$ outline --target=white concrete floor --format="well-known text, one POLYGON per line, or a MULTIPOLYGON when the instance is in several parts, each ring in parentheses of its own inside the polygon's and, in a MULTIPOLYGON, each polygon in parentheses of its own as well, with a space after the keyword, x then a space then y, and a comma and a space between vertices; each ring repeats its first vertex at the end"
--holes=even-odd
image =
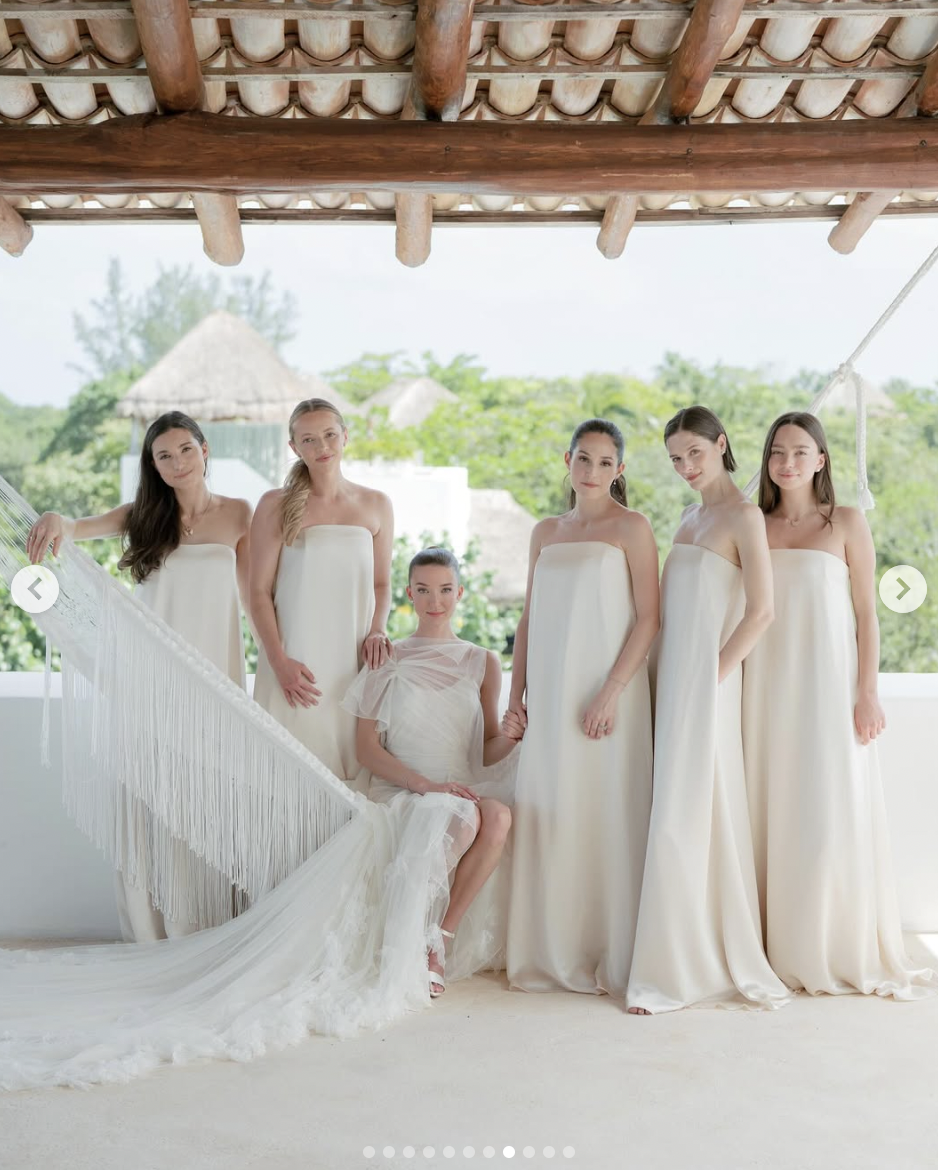
POLYGON ((246 1065, 218 1062, 168 1069, 124 1086, 0 1095, 0 1165, 11 1170, 162 1170, 389 1170, 393 1168, 576 1167, 580 1170, 738 1170, 935 1170, 938 1156, 938 999, 900 1004, 872 997, 798 998, 789 1008, 771 1013, 701 1009, 648 1018, 627 1017, 612 1001, 559 993, 538 996, 507 992, 502 976, 486 975, 452 987, 428 1010, 383 1033, 342 1042, 312 1036, 300 1046, 246 1065))

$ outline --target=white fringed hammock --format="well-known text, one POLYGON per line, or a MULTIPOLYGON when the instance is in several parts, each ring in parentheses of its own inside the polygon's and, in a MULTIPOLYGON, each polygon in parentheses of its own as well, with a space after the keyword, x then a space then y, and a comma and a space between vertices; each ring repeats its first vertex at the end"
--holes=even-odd
MULTIPOLYGON (((56 605, 34 618, 48 641, 62 650, 63 772, 65 806, 78 825, 133 885, 146 885, 156 906, 171 918, 192 917, 206 925, 229 917, 233 885, 253 901, 279 884, 366 804, 240 689, 83 552, 67 542, 54 566, 60 589, 56 605), (188 883, 178 856, 187 848, 211 871, 188 883)), ((0 570, 7 582, 26 564, 25 538, 37 514, 0 476, 0 570)))

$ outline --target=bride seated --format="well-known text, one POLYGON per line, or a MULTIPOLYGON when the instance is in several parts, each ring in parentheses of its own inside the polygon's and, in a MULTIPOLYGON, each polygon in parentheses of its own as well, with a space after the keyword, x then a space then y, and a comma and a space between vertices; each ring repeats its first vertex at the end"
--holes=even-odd
POLYGON ((503 875, 489 883, 499 864, 512 820, 506 800, 510 778, 493 768, 507 758, 517 742, 499 730, 498 704, 503 675, 497 654, 455 636, 451 622, 463 593, 458 562, 450 550, 433 547, 418 553, 410 563, 408 593, 419 622, 415 634, 394 644, 392 657, 378 669, 364 668, 343 702, 357 716, 356 757, 371 776, 368 792, 371 800, 389 804, 414 803, 413 816, 439 808, 441 799, 461 797, 450 827, 447 854, 448 897, 437 935, 431 931, 428 959, 430 996, 436 997, 444 991, 445 946, 452 945, 451 970, 458 978, 485 967, 499 967, 505 926, 503 875), (456 944, 456 931, 472 905, 473 912, 456 944))

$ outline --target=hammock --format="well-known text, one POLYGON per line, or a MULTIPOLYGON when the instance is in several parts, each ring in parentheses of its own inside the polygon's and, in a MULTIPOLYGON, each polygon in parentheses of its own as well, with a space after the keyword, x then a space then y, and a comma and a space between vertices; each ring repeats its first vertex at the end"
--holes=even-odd
MULTIPOLYGON (((88 556, 67 542, 54 567, 61 592, 54 607, 33 617, 48 641, 62 651, 63 793, 66 810, 114 866, 133 884, 145 884, 158 908, 175 919, 195 911, 203 924, 223 921, 230 913, 232 884, 253 902, 284 880, 367 804, 231 681, 88 556), (218 880, 192 883, 191 892, 179 877, 179 851, 188 848, 218 880), (145 864, 139 863, 142 843, 127 827, 140 811, 146 811, 145 864)), ((38 516, 0 476, 0 572, 8 584, 24 564, 26 535, 38 516)))

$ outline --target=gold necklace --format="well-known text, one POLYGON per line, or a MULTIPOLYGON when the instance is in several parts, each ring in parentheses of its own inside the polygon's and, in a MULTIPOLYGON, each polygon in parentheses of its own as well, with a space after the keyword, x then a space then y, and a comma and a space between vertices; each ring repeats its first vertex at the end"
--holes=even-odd
POLYGON ((186 524, 180 516, 180 520, 184 534, 189 537, 193 536, 194 527, 205 514, 210 506, 213 499, 213 494, 209 491, 209 497, 204 509, 192 518, 190 524, 186 524))

